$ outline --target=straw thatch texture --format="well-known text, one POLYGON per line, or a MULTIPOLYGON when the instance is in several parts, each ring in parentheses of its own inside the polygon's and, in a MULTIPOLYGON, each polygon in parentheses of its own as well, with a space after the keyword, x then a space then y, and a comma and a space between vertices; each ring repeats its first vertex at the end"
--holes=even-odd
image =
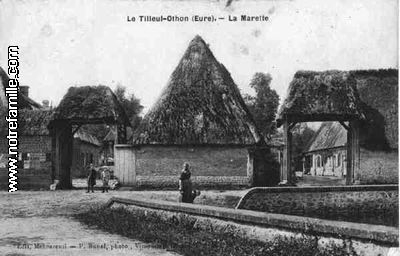
POLYGON ((362 119, 363 115, 360 106, 360 101, 356 86, 356 81, 352 75, 347 72, 337 71, 313 72, 315 71, 298 71, 289 86, 288 95, 280 109, 278 117, 278 127, 282 124, 283 119, 286 117, 294 118, 299 121, 315 120, 316 121, 333 120, 339 117, 362 119))
POLYGON ((338 122, 324 122, 316 133, 312 139, 305 152, 309 152, 331 148, 346 146, 347 142, 347 132, 345 128, 338 122))
MULTIPOLYGON (((49 135, 49 131, 47 126, 52 119, 53 115, 53 111, 49 110, 36 110, 20 109, 19 111, 18 122, 18 135, 28 136, 45 135, 49 135)), ((4 118, 0 118, 0 134, 4 135, 8 133, 8 124, 4 118)), ((0 112, 1 116, 5 116, 6 114, 4 107, 0 112)))
POLYGON ((68 120, 74 123, 104 123, 108 122, 115 123, 122 123, 129 126, 129 120, 124 110, 115 95, 109 87, 100 85, 97 86, 70 87, 66 95, 65 95, 56 109, 54 119, 57 120, 68 120))
POLYGON ((352 71, 350 72, 355 78, 357 82, 357 87, 361 100, 363 103, 363 112, 366 117, 366 122, 363 123, 361 128, 362 142, 367 148, 374 148, 378 147, 383 148, 388 147, 394 149, 398 148, 398 69, 382 69, 380 70, 364 70, 352 71))
MULTIPOLYGON (((380 70, 360 70, 347 72, 356 80, 356 86, 360 99, 359 106, 366 118, 360 124, 360 143, 361 147, 372 150, 377 150, 398 149, 398 70, 394 69, 382 69, 380 70)), ((322 124, 319 130, 314 137, 307 151, 323 149, 344 145, 347 141, 346 130, 338 123, 332 122, 328 122, 322 124)))
POLYGON ((0 107, 2 106, 4 107, 8 105, 7 98, 6 100, 5 90, 6 86, 8 83, 8 79, 9 79, 7 75, 4 70, 0 67, 0 102, 0 107))
POLYGON ((170 78, 169 82, 156 103, 144 118, 134 137, 134 144, 155 144, 172 145, 195 144, 228 144, 245 145, 258 143, 261 139, 253 120, 241 96, 238 88, 235 84, 226 68, 218 62, 206 44, 200 36, 196 36, 190 43, 188 48, 170 78))
POLYGON ((95 145, 99 147, 103 144, 94 136, 85 131, 81 130, 78 130, 73 136, 74 139, 77 139, 84 142, 95 145))

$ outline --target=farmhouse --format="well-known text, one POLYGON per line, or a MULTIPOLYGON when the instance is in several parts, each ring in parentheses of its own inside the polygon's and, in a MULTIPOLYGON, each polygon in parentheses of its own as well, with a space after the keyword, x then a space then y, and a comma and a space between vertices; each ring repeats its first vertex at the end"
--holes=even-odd
MULTIPOLYGON (((19 96, 18 145, 18 189, 48 189, 56 178, 54 164, 55 160, 54 139, 48 127, 51 122, 54 118, 54 111, 41 106, 30 98, 28 87, 20 87, 19 96)), ((79 130, 74 134, 73 141, 72 162, 72 176, 77 177, 87 176, 84 166, 91 162, 98 164, 100 157, 101 143, 93 136, 83 131, 79 130)), ((7 140, 0 140, 0 189, 6 189, 8 186, 8 149, 7 140)), ((8 130, 8 126, 4 118, 0 118, 0 136, 3 137, 7 136, 8 130)), ((8 76, 0 67, 1 91, 3 94, 5 86, 8 82, 8 76)), ((3 101, 3 97, 0 97, 0 116, 5 116, 7 109, 7 103, 3 101)))
POLYGON ((71 171, 72 178, 81 178, 87 176, 87 171, 86 167, 91 163, 97 166, 101 164, 101 147, 102 145, 98 139, 94 136, 85 131, 80 129, 74 134, 73 138, 73 153, 71 171))
MULTIPOLYGON (((358 155, 360 166, 359 183, 397 183, 398 175, 398 157, 397 157, 398 145, 398 70, 390 69, 388 70, 361 70, 345 72, 341 72, 343 77, 348 77, 354 84, 360 99, 359 105, 361 111, 365 117, 360 123, 360 132, 359 137, 360 151, 358 155)), ((327 122, 322 124, 320 128, 310 143, 308 148, 304 153, 304 171, 312 175, 327 176, 345 177, 347 173, 347 151, 348 133, 344 126, 337 122, 327 122)), ((315 81, 315 78, 307 78, 302 77, 301 83, 305 86, 315 81)), ((315 73, 314 76, 323 76, 329 74, 328 72, 315 73)), ((337 80, 343 84, 346 80, 337 80)))
POLYGON ((55 110, 54 117, 49 125, 54 137, 53 150, 56 154, 54 166, 55 166, 55 179, 59 180, 59 187, 64 188, 72 188, 71 171, 73 161, 72 157, 73 153, 73 138, 75 133, 79 130, 82 125, 113 125, 117 126, 117 139, 118 143, 126 143, 126 129, 130 126, 129 119, 113 91, 107 86, 100 85, 98 86, 92 86, 70 87, 67 93, 63 98, 55 110))
POLYGON ((303 168, 303 173, 320 176, 325 176, 346 177, 346 159, 347 151, 346 153, 347 141, 347 131, 339 122, 324 122, 320 127, 308 147, 304 153, 303 168))
POLYGON ((207 45, 200 36, 196 36, 190 43, 180 62, 173 72, 167 85, 156 102, 145 116, 134 136, 132 145, 122 146, 116 146, 116 172, 122 183, 140 186, 177 186, 179 174, 184 162, 188 162, 191 167, 194 182, 203 186, 226 185, 242 186, 247 185, 253 185, 261 180, 265 183, 277 184, 279 171, 274 159, 269 157, 270 151, 265 145, 261 136, 241 96, 238 88, 224 66, 217 61, 207 45), (262 172, 269 175, 258 175, 262 172))
MULTIPOLYGON (((19 123, 18 166, 18 189, 36 189, 41 188, 48 189, 50 184, 52 183, 52 148, 51 150, 52 140, 46 125, 51 120, 52 112, 45 110, 28 110, 24 109, 19 111, 19 123)), ((8 152, 6 140, 1 140, 0 147, 0 189, 4 189, 8 188, 8 171, 7 166, 8 156, 8 152)), ((3 137, 7 131, 7 126, 5 122, 2 118, 0 121, 0 136, 3 137)))

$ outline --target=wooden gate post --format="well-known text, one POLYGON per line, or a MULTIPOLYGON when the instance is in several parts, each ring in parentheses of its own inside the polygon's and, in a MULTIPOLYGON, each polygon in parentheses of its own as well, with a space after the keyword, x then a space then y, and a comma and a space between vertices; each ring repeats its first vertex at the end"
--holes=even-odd
POLYGON ((348 127, 344 126, 347 130, 347 158, 346 183, 347 185, 358 184, 360 183, 361 176, 360 169, 360 155, 359 132, 359 122, 356 120, 351 120, 348 127))
POLYGON ((360 152, 359 131, 359 121, 355 120, 356 121, 350 121, 349 123, 349 127, 351 131, 352 134, 351 139, 351 146, 352 162, 353 166, 352 171, 352 183, 355 184, 360 184, 361 177, 360 168, 360 152))
POLYGON ((290 131, 289 123, 286 119, 283 124, 284 134, 284 142, 283 155, 283 159, 282 164, 283 166, 281 174, 281 180, 280 185, 292 185, 293 183, 291 169, 291 153, 292 135, 290 131))
POLYGON ((72 131, 72 127, 70 123, 65 121, 58 121, 54 127, 54 133, 55 139, 54 137, 55 147, 54 146, 55 153, 55 173, 54 178, 60 181, 58 186, 62 189, 71 189, 72 187, 71 171, 72 159, 72 144, 73 140, 72 131))

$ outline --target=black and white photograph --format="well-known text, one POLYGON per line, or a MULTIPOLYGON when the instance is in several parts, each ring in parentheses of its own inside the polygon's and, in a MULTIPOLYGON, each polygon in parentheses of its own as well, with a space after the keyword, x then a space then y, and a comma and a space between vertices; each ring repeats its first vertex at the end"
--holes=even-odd
POLYGON ((0 0, 0 255, 11 256, 97 256, 120 255, 157 256, 281 256, 399 256, 399 180, 398 123, 399 1, 393 0, 119 0, 0 0))

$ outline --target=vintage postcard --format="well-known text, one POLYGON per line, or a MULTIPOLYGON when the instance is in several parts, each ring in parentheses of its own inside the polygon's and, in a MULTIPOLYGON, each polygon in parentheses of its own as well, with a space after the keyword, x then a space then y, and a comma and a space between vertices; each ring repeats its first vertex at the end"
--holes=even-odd
POLYGON ((0 255, 308 255, 399 255, 398 72, 399 8, 397 0, 257 0, 244 1, 232 0, 167 1, 155 0, 57 0, 0 0, 0 255))

